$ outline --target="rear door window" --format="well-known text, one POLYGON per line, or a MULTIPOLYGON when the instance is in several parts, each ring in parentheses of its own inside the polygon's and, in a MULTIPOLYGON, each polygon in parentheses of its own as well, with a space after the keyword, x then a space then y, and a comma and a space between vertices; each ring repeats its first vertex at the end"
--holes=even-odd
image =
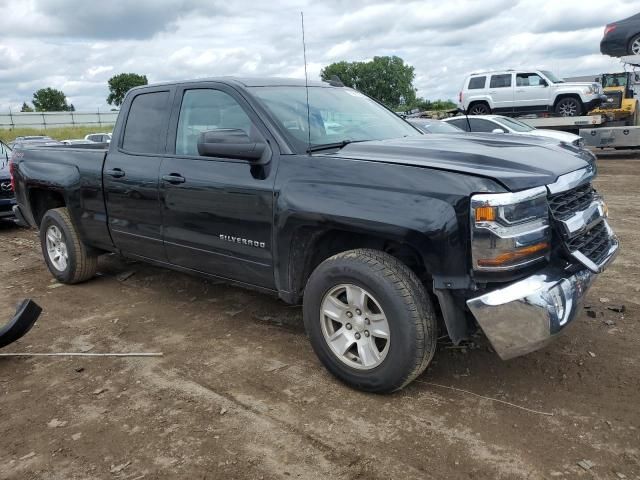
POLYGON ((448 123, 450 123, 461 129, 465 131, 469 131, 469 127, 466 118, 461 117, 449 121, 448 123))
POLYGON ((164 153, 166 137, 166 126, 168 121, 169 109, 168 103, 169 97, 169 90, 139 94, 133 100, 130 107, 125 128, 122 148, 128 152, 154 154, 164 153))
POLYGON ((472 77, 469 81, 468 90, 474 89, 481 89, 485 88, 486 82, 486 77, 484 76, 480 76, 478 77, 472 77))
POLYGON ((511 80, 512 74, 500 74, 496 75, 491 75, 490 88, 505 88, 511 86, 511 80))

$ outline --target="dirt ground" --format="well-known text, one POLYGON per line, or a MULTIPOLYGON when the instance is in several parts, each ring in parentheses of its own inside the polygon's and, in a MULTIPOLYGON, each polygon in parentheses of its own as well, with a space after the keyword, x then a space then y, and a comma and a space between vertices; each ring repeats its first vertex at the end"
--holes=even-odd
POLYGON ((322 368, 309 346, 301 324, 301 310, 267 296, 109 256, 100 260, 98 277, 82 285, 66 286, 53 282, 42 261, 36 232, 5 225, 0 230, 0 266, 5 273, 0 292, 0 319, 10 318, 19 299, 32 296, 45 310, 32 332, 3 352, 164 352, 161 358, 0 358, 0 479, 274 479, 279 478, 346 479, 550 479, 555 478, 640 479, 640 203, 640 157, 626 154, 602 155, 597 186, 607 199, 612 224, 620 237, 623 249, 615 264, 600 277, 586 299, 592 315, 585 310, 571 330, 546 349, 505 363, 489 350, 483 339, 465 349, 453 349, 443 341, 430 368, 414 383, 400 393, 384 396, 359 393, 339 383, 322 368), (444 387, 453 387, 541 412, 537 413, 444 387), (624 304, 623 314, 606 307, 624 304))

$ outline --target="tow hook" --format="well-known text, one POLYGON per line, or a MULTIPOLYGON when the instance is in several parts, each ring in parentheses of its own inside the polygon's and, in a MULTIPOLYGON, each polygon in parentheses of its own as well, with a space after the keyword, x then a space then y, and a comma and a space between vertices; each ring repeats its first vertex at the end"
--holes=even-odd
POLYGON ((19 305, 15 314, 9 322, 0 328, 0 348, 4 347, 14 342, 24 336, 34 325, 43 309, 31 299, 24 299, 19 305))

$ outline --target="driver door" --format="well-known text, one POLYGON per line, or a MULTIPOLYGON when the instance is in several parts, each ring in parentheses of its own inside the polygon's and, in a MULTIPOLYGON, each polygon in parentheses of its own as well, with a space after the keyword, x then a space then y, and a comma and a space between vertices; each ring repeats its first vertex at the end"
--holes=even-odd
POLYGON ((163 238, 168 262, 182 267, 269 288, 274 288, 272 227, 273 219, 273 192, 275 175, 274 160, 263 166, 254 165, 249 161, 229 158, 207 157, 199 154, 197 143, 201 132, 219 129, 241 129, 254 138, 269 139, 267 131, 248 105, 234 90, 226 86, 214 84, 206 88, 199 84, 197 86, 180 88, 176 93, 166 155, 160 168, 160 197, 163 221, 163 238))

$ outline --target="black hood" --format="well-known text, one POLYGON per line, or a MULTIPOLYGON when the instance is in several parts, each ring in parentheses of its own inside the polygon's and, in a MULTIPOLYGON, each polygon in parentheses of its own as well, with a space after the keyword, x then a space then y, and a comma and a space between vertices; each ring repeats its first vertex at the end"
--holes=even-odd
POLYGON ((331 156, 434 168, 487 177, 497 181, 510 190, 515 191, 553 183, 560 175, 583 168, 594 163, 594 156, 589 152, 568 144, 528 135, 488 134, 469 133, 456 135, 436 134, 397 139, 352 143, 331 156))

